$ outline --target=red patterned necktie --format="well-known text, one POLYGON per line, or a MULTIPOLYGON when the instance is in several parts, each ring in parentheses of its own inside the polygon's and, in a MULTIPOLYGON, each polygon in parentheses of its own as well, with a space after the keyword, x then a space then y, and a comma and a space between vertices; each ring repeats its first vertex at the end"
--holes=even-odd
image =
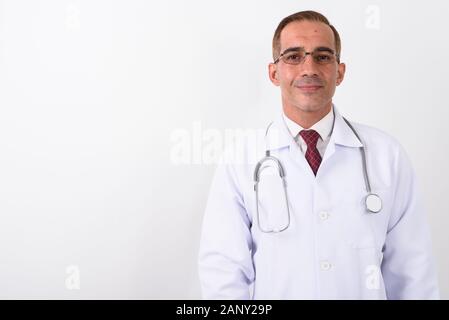
POLYGON ((320 165, 322 159, 320 154, 316 147, 317 142, 320 136, 319 135, 315 130, 303 130, 299 133, 304 140, 307 146, 307 151, 306 149, 305 157, 313 171, 315 176, 320 165))

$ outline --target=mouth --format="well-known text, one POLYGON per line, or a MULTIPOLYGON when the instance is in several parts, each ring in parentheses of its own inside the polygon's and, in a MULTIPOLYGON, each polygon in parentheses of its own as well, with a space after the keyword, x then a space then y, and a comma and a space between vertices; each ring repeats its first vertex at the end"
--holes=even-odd
POLYGON ((323 88, 323 86, 315 85, 305 85, 301 86, 297 86, 297 88, 304 92, 309 92, 307 93, 314 92, 315 92, 322 88, 323 88))

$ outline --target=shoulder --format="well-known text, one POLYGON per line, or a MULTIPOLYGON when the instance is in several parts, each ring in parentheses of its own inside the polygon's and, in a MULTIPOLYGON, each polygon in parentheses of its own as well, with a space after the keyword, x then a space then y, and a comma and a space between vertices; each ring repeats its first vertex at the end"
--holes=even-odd
POLYGON ((372 148, 373 146, 383 152, 392 153, 390 152, 398 153, 404 151, 402 144, 394 136, 387 132, 378 128, 364 124, 356 122, 350 121, 351 124, 357 132, 362 140, 366 148, 372 148))
POLYGON ((413 164, 407 152, 400 141, 388 132, 375 127, 351 121, 351 123, 363 141, 365 152, 369 155, 371 155, 371 159, 375 159, 374 161, 380 164, 384 167, 389 167, 395 171, 396 173, 402 170, 404 170, 410 173, 413 171, 413 164))

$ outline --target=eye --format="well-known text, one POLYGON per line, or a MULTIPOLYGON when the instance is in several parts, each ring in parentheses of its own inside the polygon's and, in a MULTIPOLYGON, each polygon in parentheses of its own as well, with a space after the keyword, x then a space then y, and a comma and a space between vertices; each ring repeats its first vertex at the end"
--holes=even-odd
POLYGON ((324 63, 331 62, 333 59, 333 55, 325 53, 319 53, 315 55, 315 60, 320 63, 324 63))
POLYGON ((300 62, 302 58, 301 54, 297 53, 291 53, 284 56, 285 61, 288 63, 296 63, 300 62))

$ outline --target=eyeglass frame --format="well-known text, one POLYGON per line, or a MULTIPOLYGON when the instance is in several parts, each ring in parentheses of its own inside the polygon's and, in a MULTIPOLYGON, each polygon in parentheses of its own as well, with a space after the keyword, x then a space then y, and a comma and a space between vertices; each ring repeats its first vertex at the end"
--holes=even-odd
MULTIPOLYGON (((335 55, 337 63, 340 63, 340 56, 333 50, 327 47, 318 47, 313 50, 314 51, 308 51, 310 52, 305 51, 304 47, 291 47, 286 49, 275 59, 273 63, 277 64, 286 53, 295 51, 299 51, 303 50, 304 52, 304 58, 299 64, 303 62, 306 59, 307 55, 314 55, 312 54, 318 51, 323 51, 331 53, 333 55, 335 55)), ((284 62, 284 63, 288 64, 290 63, 288 63, 284 62)), ((294 64, 290 64, 291 65, 296 65, 294 64)))

